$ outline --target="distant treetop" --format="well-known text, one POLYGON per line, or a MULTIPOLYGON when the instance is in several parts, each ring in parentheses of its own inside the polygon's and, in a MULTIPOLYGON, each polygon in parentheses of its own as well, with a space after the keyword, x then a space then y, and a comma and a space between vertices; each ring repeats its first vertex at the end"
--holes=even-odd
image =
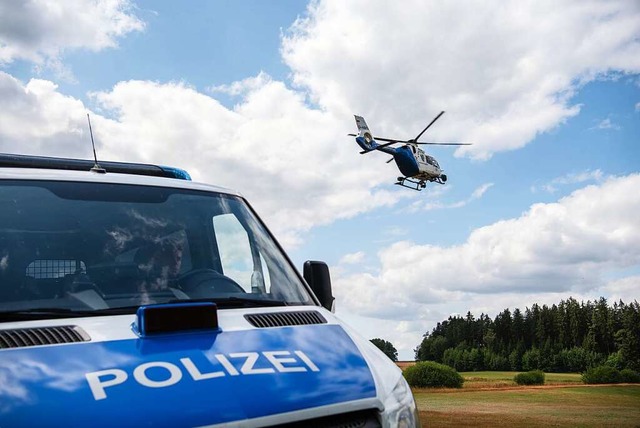
POLYGON ((391 342, 379 338, 375 338, 370 340, 373 344, 377 347, 394 362, 398 360, 398 353, 396 349, 391 342))

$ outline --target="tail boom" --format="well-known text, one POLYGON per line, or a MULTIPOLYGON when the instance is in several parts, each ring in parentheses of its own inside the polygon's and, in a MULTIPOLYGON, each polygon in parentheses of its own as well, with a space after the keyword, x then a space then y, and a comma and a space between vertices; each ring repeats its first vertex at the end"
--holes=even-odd
POLYGON ((364 154, 373 151, 377 150, 393 155, 396 151, 396 149, 385 145, 383 147, 375 141, 374 137, 367 124, 365 120, 362 116, 354 115, 357 127, 358 127, 358 134, 356 137, 356 141, 363 151, 359 153, 364 154))

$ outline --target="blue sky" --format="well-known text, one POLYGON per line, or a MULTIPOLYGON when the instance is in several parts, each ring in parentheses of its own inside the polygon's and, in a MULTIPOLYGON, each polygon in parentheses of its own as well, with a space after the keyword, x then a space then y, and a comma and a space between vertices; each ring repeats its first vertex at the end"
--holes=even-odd
MULTIPOLYGON (((306 7, 306 2, 285 0, 270 4, 261 1, 231 2, 188 2, 178 5, 170 1, 137 1, 131 11, 145 23, 146 31, 134 32, 118 40, 118 48, 101 50, 96 56, 83 49, 70 51, 64 55, 64 63, 72 70, 78 82, 60 81, 53 70, 44 70, 39 77, 55 79, 63 92, 82 98, 90 91, 102 90, 113 86, 119 81, 133 79, 167 81, 185 81, 201 90, 213 85, 220 85, 253 75, 263 69, 275 78, 285 79, 287 70, 279 57, 280 29, 286 29, 306 7)), ((31 62, 17 62, 7 68, 23 78, 31 78, 31 62)))
POLYGON ((545 3, 541 2, 451 3, 424 2, 248 1, 226 2, 112 1, 65 4, 36 0, 19 3, 0 0, 0 151, 88 158, 84 112, 90 111, 102 158, 171 164, 188 169, 197 180, 234 188, 246 194, 300 267, 305 259, 323 259, 331 265, 338 312, 366 337, 381 337, 394 343, 403 359, 411 359, 422 334, 452 313, 495 314, 501 310, 573 297, 636 300, 640 295, 640 199, 640 65, 640 6, 634 1, 545 3), (423 193, 392 185, 399 172, 382 152, 360 156, 358 146, 345 134, 356 131, 353 114, 363 115, 376 135, 411 138, 441 110, 447 111, 422 139, 475 142, 468 151, 444 147, 428 147, 450 178, 446 185, 430 184, 423 193))

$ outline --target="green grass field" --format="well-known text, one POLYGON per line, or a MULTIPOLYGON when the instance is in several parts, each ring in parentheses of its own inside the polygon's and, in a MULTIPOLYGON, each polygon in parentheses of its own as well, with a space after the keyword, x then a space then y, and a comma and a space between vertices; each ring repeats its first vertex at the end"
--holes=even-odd
POLYGON ((476 426, 509 427, 516 426, 539 427, 565 426, 600 427, 604 426, 619 427, 640 427, 640 385, 620 385, 588 386, 581 383, 580 374, 546 374, 546 385, 526 387, 516 385, 513 381, 514 372, 473 372, 461 373, 466 380, 463 389, 419 389, 414 391, 423 427, 443 427, 476 426))
MULTIPOLYGON (((499 388, 513 386, 517 386, 513 379, 519 372, 497 372, 486 371, 482 372, 460 372, 465 380, 464 388, 472 389, 498 387, 499 388)), ((581 375, 577 373, 545 373, 545 385, 575 385, 582 384, 581 375)))

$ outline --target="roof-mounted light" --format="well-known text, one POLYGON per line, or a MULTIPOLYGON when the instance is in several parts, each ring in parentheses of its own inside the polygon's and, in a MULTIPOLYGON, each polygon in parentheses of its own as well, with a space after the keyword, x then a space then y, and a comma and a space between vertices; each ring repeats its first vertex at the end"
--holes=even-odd
MULTIPOLYGON (((66 170, 91 171, 95 166, 95 162, 91 160, 36 156, 8 154, 0 154, 0 167, 11 168, 28 168, 43 169, 66 170)), ((161 177, 185 180, 191 180, 190 175, 184 170, 177 168, 149 164, 101 161, 99 166, 107 173, 114 173, 129 174, 161 177)))
POLYGON ((206 331, 219 332, 217 312, 217 307, 214 303, 208 302, 186 302, 182 303, 145 305, 138 308, 135 321, 133 325, 133 329, 139 336, 144 337, 157 335, 191 331, 206 331))

